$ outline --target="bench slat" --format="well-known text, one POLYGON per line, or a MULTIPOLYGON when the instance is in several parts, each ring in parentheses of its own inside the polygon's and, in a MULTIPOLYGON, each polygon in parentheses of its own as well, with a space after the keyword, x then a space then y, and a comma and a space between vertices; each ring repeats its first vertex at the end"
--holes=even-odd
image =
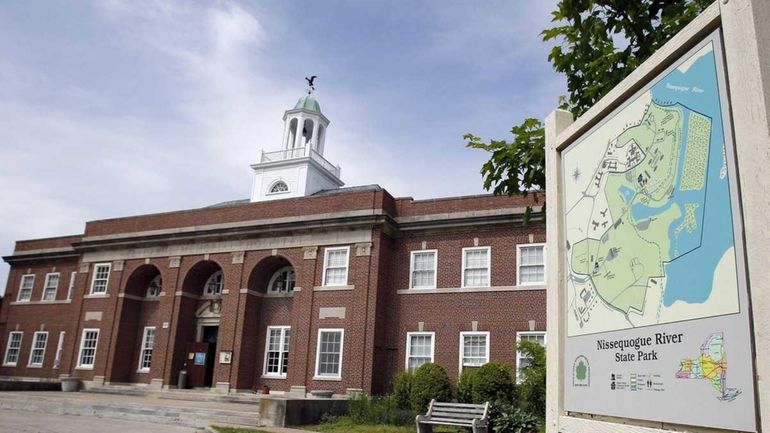
POLYGON ((463 413, 480 414, 484 412, 483 408, 478 410, 474 409, 462 408, 440 407, 437 407, 433 406, 433 411, 438 411, 436 410, 442 411, 459 413, 463 413))
POLYGON ((433 418, 429 419, 420 421, 422 423, 435 424, 456 425, 471 426, 473 422, 464 422, 452 419, 433 418))
POLYGON ((453 412, 434 411, 428 416, 433 417, 455 418, 468 419, 479 419, 483 416, 480 414, 457 413, 453 412))
POLYGON ((438 402, 434 402, 433 406, 436 407, 450 407, 473 408, 478 408, 482 409, 486 406, 484 405, 460 403, 438 402))

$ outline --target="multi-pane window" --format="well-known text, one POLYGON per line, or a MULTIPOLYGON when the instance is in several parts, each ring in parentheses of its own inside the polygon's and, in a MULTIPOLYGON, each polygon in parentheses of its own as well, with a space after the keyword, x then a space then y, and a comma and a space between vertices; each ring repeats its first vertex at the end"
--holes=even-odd
POLYGON ((84 369, 92 369, 94 365, 99 333, 99 329, 84 329, 82 335, 77 367, 84 369))
POLYGON ((204 295, 218 295, 222 293, 223 285, 223 275, 222 271, 217 271, 209 277, 205 285, 204 295))
POLYGON ((460 335, 460 347, 461 367, 479 367, 489 362, 489 332, 462 332, 460 335))
MULTIPOLYGON (((546 343, 546 332, 521 332, 517 334, 517 344, 522 341, 532 341, 537 343, 544 347, 546 343)), ((524 353, 517 349, 517 361, 516 372, 517 381, 522 381, 522 369, 530 365, 532 361, 532 359, 524 353)))
POLYGON ((424 250, 422 251, 412 251, 410 263, 410 288, 436 288, 437 250, 424 250))
POLYGON ((150 369, 155 338, 155 327, 145 327, 142 339, 142 346, 140 352, 138 371, 143 372, 148 372, 150 369))
POLYGON ((316 364, 316 377, 341 379, 341 368, 343 344, 343 337, 344 331, 341 329, 319 329, 318 340, 316 364))
POLYGON ((22 277, 18 294, 17 301, 30 301, 31 299, 35 276, 32 274, 28 274, 22 276, 22 277))
POLYGON ((65 336, 65 331, 61 331, 59 335, 59 338, 55 355, 53 368, 60 368, 63 350, 63 344, 65 336))
POLYGON ((67 294, 67 300, 71 300, 72 298, 72 294, 76 284, 77 271, 72 271, 74 272, 71 272, 69 284, 67 294))
POLYGON ((47 343, 48 336, 48 332, 38 331, 33 334, 33 341, 28 364, 29 367, 42 367, 44 359, 45 351, 47 343))
POLYGON ((94 270, 92 282, 91 287, 91 294, 101 294, 106 293, 108 285, 111 264, 107 263, 108 264, 97 264, 94 266, 94 270))
POLYGON ((339 286, 347 284, 348 262, 349 247, 339 247, 335 248, 326 248, 325 253, 323 280, 323 286, 339 286))
POLYGON ((265 361, 263 374, 266 376, 285 377, 288 370, 289 348, 291 335, 291 331, 290 327, 268 327, 267 335, 265 361))
POLYGON ((406 360, 406 366, 407 370, 414 370, 424 364, 433 362, 434 352, 434 341, 435 333, 431 332, 419 332, 415 333, 407 333, 406 346, 407 351, 406 360))
POLYGON ((296 282, 296 276, 293 268, 289 266, 282 268, 274 274, 270 282, 270 293, 292 293, 294 290, 296 282))
POLYGON ((269 194, 275 194, 284 193, 289 191, 289 188, 285 181, 277 181, 272 185, 270 189, 269 194))
POLYGON ((3 365, 6 366, 14 366, 17 364, 23 335, 23 332, 13 331, 9 333, 8 341, 4 358, 3 365))
POLYGON ((490 247, 475 247, 471 248, 463 248, 463 252, 462 287, 486 287, 490 286, 490 247))
POLYGON ((146 293, 146 297, 151 298, 159 296, 162 289, 162 278, 159 273, 149 284, 146 293))
POLYGON ((537 284, 545 284, 545 278, 544 244, 517 245, 518 255, 518 266, 517 273, 519 285, 537 284))
POLYGON ((50 273, 46 275, 43 293, 42 300, 46 301, 50 301, 55 300, 59 282, 60 277, 60 273, 50 273))

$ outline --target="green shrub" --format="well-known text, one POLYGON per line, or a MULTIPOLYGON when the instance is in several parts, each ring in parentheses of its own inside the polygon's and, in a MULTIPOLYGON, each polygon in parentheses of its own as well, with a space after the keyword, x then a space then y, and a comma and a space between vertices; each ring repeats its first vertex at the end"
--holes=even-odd
POLYGON ((410 406, 413 411, 424 413, 431 399, 435 399, 438 401, 451 401, 452 397, 451 383, 448 374, 443 368, 436 364, 430 363, 426 363, 421 366, 415 371, 412 383, 410 397, 410 406))
POLYGON ((537 432, 539 419, 535 416, 509 403, 499 402, 491 403, 490 414, 490 424, 493 433, 533 433, 537 432))
POLYGON ((472 402, 478 404, 488 401, 492 402, 497 401, 510 403, 514 402, 515 388, 510 372, 510 366, 491 362, 482 366, 473 374, 472 389, 472 402))
POLYGON ((355 424, 377 424, 408 425, 414 422, 415 414, 409 410, 402 409, 398 408, 395 398, 392 396, 374 397, 366 395, 360 395, 348 401, 347 417, 355 424))
POLYGON ((394 386, 393 395, 396 401, 397 406, 402 409, 410 409, 410 400, 413 377, 414 377, 413 373, 406 371, 396 375, 394 379, 394 386))
POLYGON ((463 370, 458 380, 457 389, 457 395, 459 403, 473 403, 473 397, 472 393, 473 387, 473 383, 475 372, 479 369, 466 367, 463 370))
POLYGON ((528 412, 543 418, 545 417, 546 371, 545 349, 537 343, 533 341, 522 341, 518 344, 517 349, 530 360, 529 365, 521 369, 521 381, 517 393, 519 406, 528 412))

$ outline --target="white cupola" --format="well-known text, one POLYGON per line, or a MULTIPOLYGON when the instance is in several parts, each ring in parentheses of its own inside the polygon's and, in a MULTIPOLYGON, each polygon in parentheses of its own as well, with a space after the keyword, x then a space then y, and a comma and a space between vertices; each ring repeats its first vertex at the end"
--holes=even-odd
POLYGON ((286 111, 283 117, 284 123, 283 145, 281 150, 270 152, 261 151, 260 161, 250 166, 255 171, 251 197, 252 202, 308 196, 322 190, 335 189, 345 184, 340 180, 340 167, 332 164, 323 157, 327 128, 330 122, 321 112, 319 103, 308 94, 300 98, 294 108, 286 111))

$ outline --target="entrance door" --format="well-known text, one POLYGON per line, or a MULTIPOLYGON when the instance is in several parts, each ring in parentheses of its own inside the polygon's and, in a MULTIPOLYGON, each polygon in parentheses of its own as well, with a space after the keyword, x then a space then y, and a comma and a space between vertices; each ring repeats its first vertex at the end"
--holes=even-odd
POLYGON ((205 371, 204 386, 208 387, 212 387, 213 372, 216 353, 216 347, 218 332, 218 326, 202 326, 202 342, 208 344, 208 349, 206 359, 205 371))
POLYGON ((216 344, 218 332, 218 326, 202 326, 201 342, 191 343, 187 344, 187 361, 188 383, 188 387, 211 387, 212 383, 216 349, 216 344))

